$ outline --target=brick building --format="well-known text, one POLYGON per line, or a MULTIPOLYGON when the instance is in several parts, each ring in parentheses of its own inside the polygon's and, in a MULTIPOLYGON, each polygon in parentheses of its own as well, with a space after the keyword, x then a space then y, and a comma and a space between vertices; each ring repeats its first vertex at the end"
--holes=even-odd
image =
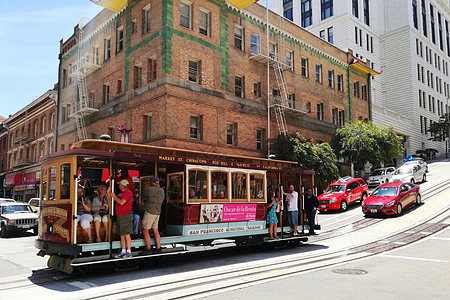
POLYGON ((40 171, 39 158, 55 151, 56 111, 57 93, 56 88, 48 91, 25 107, 5 120, 5 125, 8 129, 9 137, 7 156, 7 162, 5 176, 5 189, 7 194, 17 200, 22 201, 26 201, 33 197, 38 197, 39 193, 40 171))
POLYGON ((353 57, 310 33, 270 12, 269 49, 267 49, 266 10, 257 3, 240 12, 221 0, 201 0, 193 2, 181 0, 128 0, 128 6, 117 14, 107 10, 101 12, 85 26, 77 25, 72 36, 60 43, 60 82, 57 150, 67 149, 76 139, 77 125, 73 118, 79 112, 80 102, 79 66, 83 63, 87 100, 84 116, 88 138, 95 138, 104 133, 110 134, 114 140, 120 141, 118 129, 124 125, 131 129, 130 142, 151 144, 196 150, 256 156, 265 156, 267 152, 267 136, 276 137, 279 131, 272 103, 277 103, 280 90, 285 85, 289 100, 285 112, 288 131, 301 131, 303 135, 316 141, 329 141, 337 126, 349 121, 369 119, 368 75, 363 65, 350 63, 353 57), (267 63, 271 66, 278 63, 284 67, 284 85, 278 84, 272 67, 270 67, 270 87, 267 83, 267 63), (270 99, 270 127, 268 127, 268 92, 270 99), (80 43, 80 28, 83 35, 80 43))
POLYGON ((7 164, 7 160, 8 138, 8 133, 7 129, 4 125, 5 118, 4 117, 0 117, 0 197, 4 197, 5 196, 4 189, 4 185, 5 173, 7 164))

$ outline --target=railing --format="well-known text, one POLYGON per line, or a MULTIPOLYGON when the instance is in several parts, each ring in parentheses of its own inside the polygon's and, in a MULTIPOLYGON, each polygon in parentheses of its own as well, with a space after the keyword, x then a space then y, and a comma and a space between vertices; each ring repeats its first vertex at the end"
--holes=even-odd
POLYGON ((29 142, 34 140, 34 137, 33 137, 27 133, 26 133, 24 134, 23 134, 17 137, 14 142, 16 144, 21 144, 29 142))
POLYGON ((283 64, 283 67, 292 68, 292 60, 287 58, 286 56, 279 53, 270 49, 263 47, 262 48, 260 44, 252 44, 250 48, 250 59, 254 59, 260 56, 262 56, 274 62, 277 62, 283 64))

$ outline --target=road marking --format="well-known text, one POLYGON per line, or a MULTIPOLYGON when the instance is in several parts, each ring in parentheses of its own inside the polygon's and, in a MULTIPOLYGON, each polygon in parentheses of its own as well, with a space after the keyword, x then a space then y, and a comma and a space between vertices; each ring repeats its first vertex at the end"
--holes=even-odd
POLYGON ((68 284, 78 288, 83 289, 81 290, 88 289, 93 287, 97 287, 97 285, 93 283, 88 282, 76 281, 71 281, 73 282, 68 282, 68 284))
POLYGON ((426 212, 445 201, 450 199, 450 194, 449 194, 440 199, 433 203, 428 206, 423 207, 423 209, 420 209, 411 215, 410 215, 395 222, 391 223, 379 228, 374 230, 375 232, 384 230, 384 229, 395 226, 399 224, 404 223, 426 212))
POLYGON ((430 239, 441 240, 450 241, 450 238, 438 237, 433 237, 430 239))
POLYGON ((403 259, 410 260, 426 261, 431 262, 442 262, 446 263, 449 261, 443 260, 434 259, 422 258, 415 257, 399 256, 391 255, 381 254, 380 257, 393 258, 403 259))

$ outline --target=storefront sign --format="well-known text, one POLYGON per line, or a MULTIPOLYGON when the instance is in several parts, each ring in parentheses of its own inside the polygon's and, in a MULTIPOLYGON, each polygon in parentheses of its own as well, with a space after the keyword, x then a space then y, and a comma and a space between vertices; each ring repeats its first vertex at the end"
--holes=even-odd
POLYGON ((187 236, 191 236, 205 235, 212 234, 233 233, 234 232, 255 231, 253 230, 264 230, 263 225, 250 225, 246 226, 241 226, 223 227, 215 228, 195 229, 187 231, 187 236))
POLYGON ((17 173, 19 174, 15 174, 7 175, 5 179, 5 185, 9 186, 14 185, 22 184, 22 182, 23 174, 21 173, 17 173))
POLYGON ((251 221, 256 219, 256 214, 257 204, 202 204, 201 207, 200 219, 199 223, 211 223, 226 222, 247 221, 251 221))
POLYGON ((34 173, 25 174, 23 179, 23 183, 26 184, 33 184, 37 182, 36 173, 37 172, 32 172, 34 173))

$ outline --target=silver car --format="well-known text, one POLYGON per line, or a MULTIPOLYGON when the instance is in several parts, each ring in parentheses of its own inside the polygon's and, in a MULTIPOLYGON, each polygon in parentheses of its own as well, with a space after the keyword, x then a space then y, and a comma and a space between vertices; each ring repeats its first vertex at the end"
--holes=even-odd
POLYGON ((410 165, 409 166, 413 165, 417 165, 424 169, 426 173, 427 171, 428 173, 428 166, 426 162, 424 160, 420 159, 416 159, 416 160, 404 162, 404 166, 410 165))
POLYGON ((373 170, 367 180, 368 185, 371 186, 377 186, 381 184, 386 183, 390 181, 395 171, 395 167, 389 167, 385 168, 381 168, 373 170))
POLYGON ((417 165, 409 164, 410 165, 405 165, 397 169, 394 173, 392 177, 392 181, 395 182, 411 182, 409 183, 425 182, 426 180, 426 176, 425 169, 420 167, 421 166, 417 165))

